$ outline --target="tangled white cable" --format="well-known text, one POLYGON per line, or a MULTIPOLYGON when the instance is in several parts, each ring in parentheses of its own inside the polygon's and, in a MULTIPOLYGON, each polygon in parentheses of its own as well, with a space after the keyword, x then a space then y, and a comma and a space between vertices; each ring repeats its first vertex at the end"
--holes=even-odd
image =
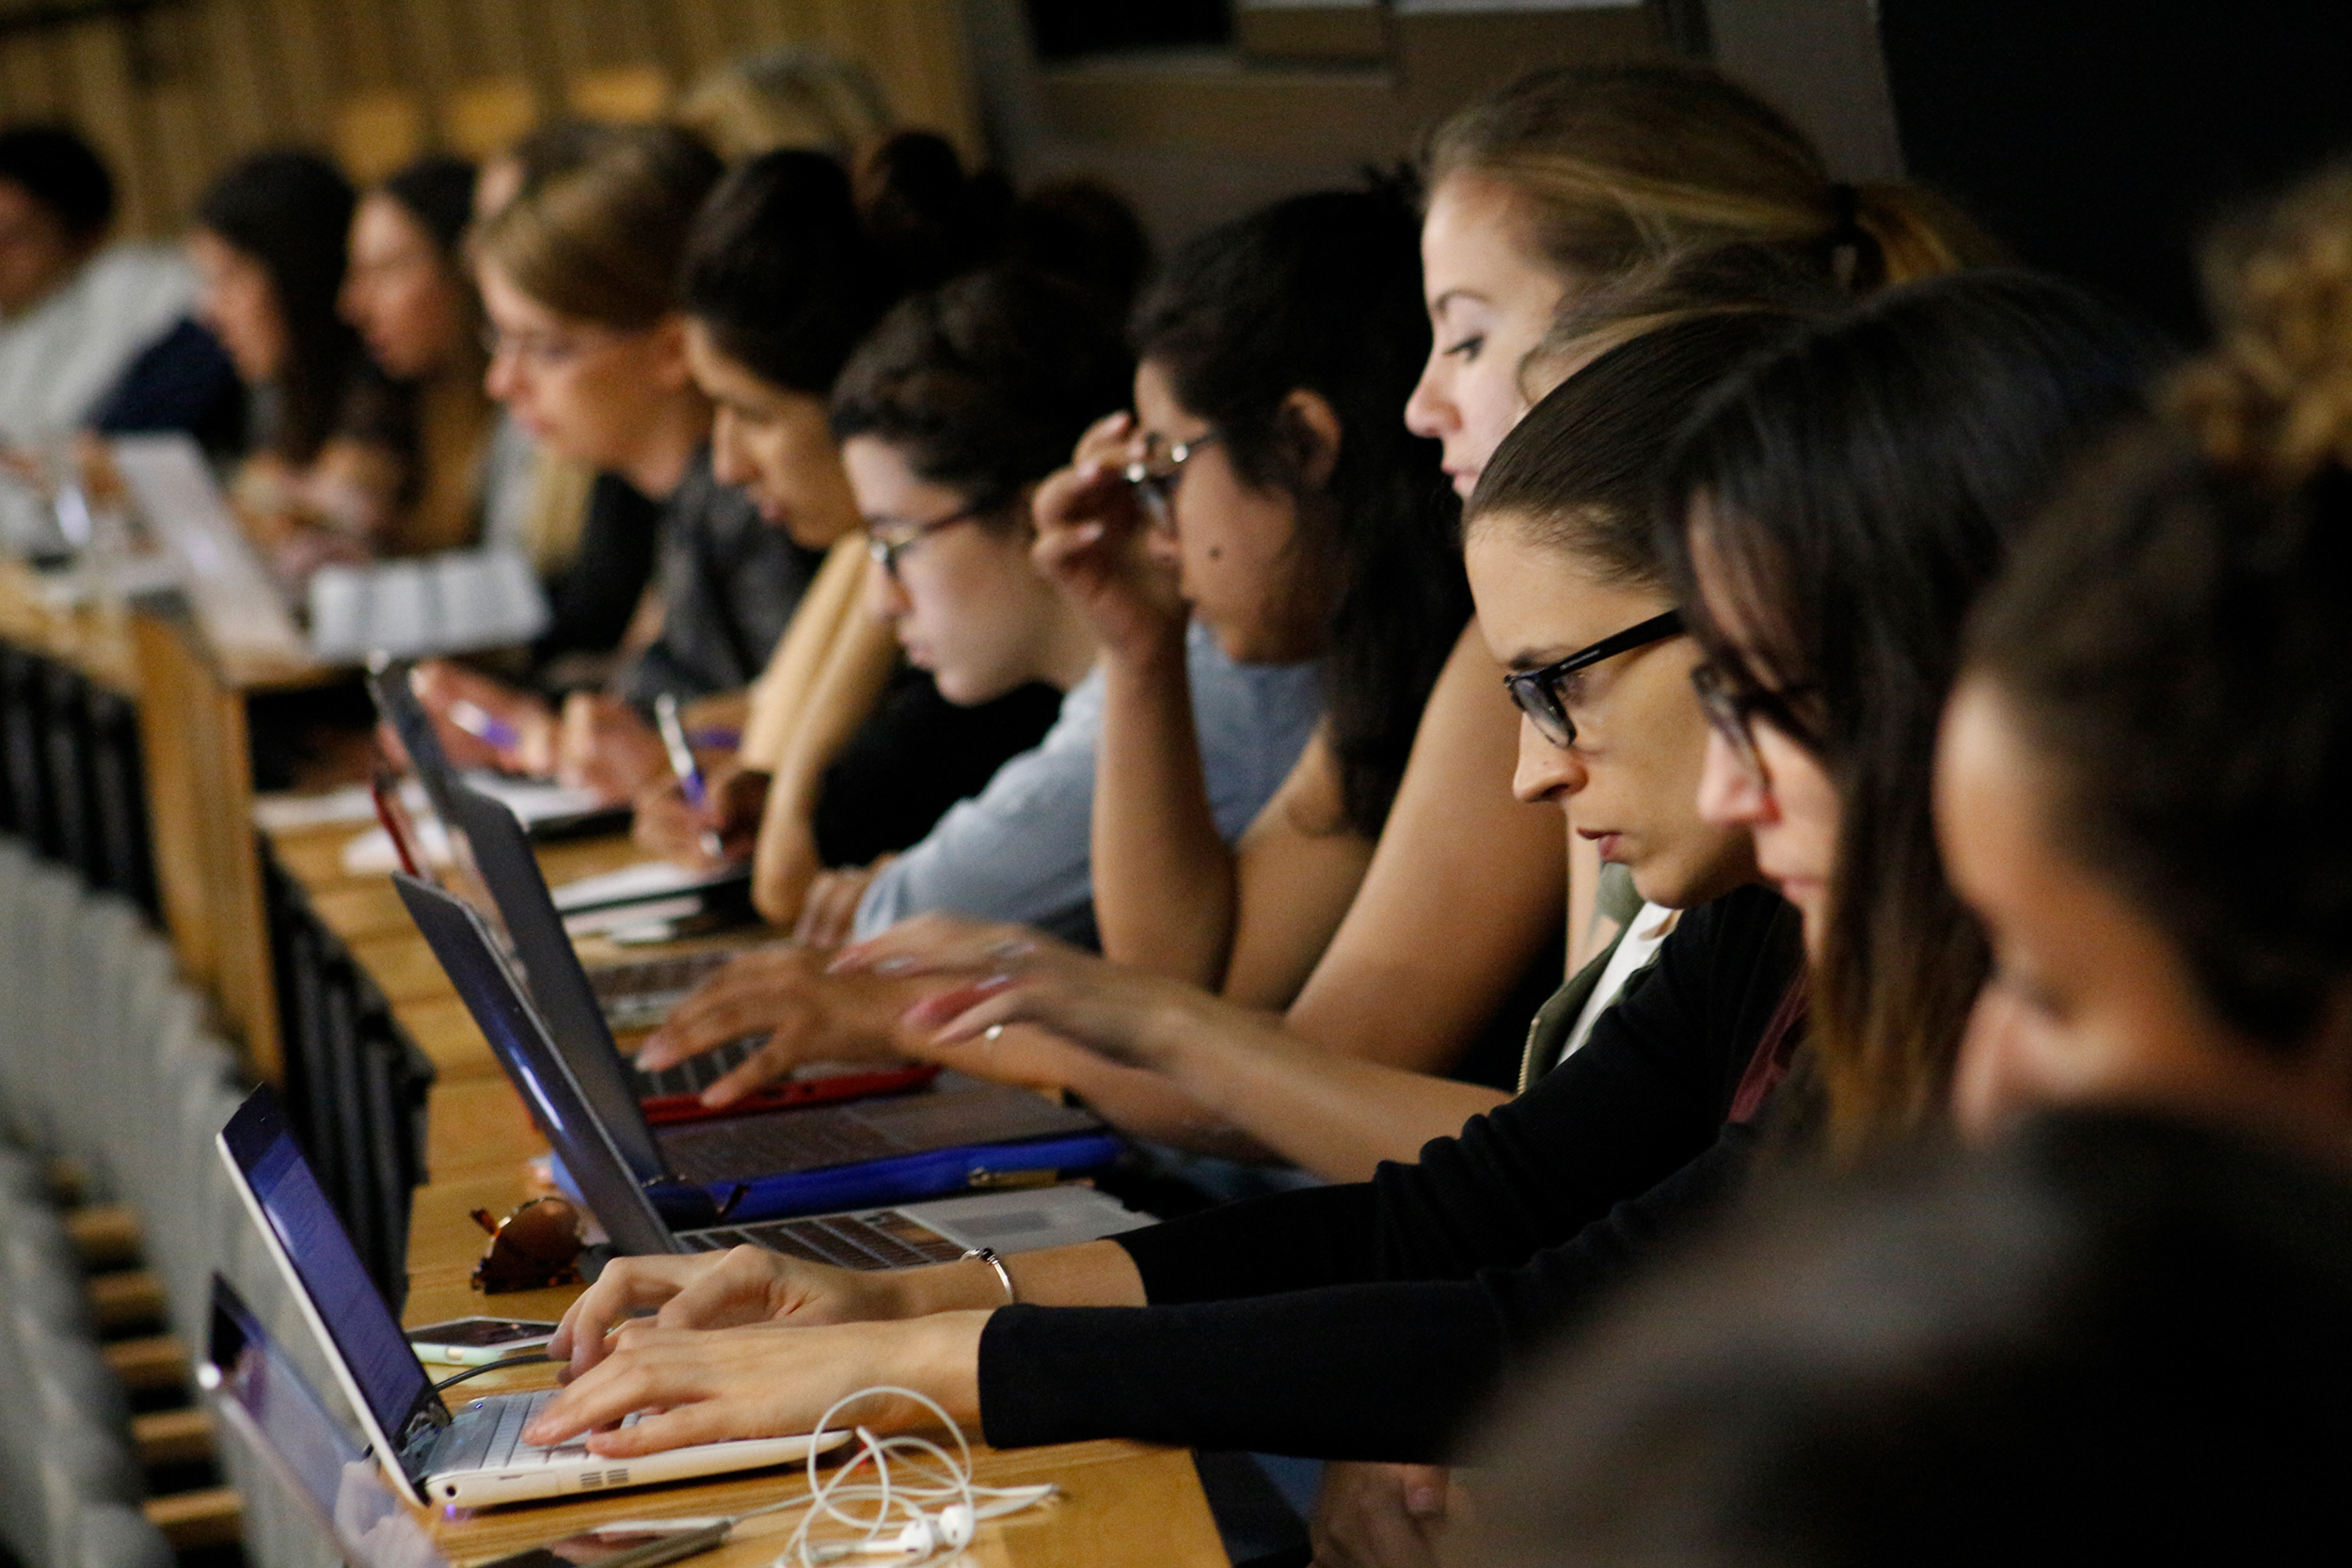
POLYGON ((825 1411, 811 1434, 807 1465, 811 1494, 808 1510, 771 1568, 807 1568, 854 1558, 891 1559, 907 1565, 920 1564, 970 1544, 979 1523, 1033 1506, 1058 1491, 1051 1484, 1007 1488, 984 1486, 972 1481, 970 1447, 960 1425, 936 1402, 915 1390, 881 1385, 848 1395, 825 1411), (954 1453, 926 1437, 908 1435, 882 1438, 862 1426, 852 1429, 860 1446, 830 1478, 818 1479, 818 1441, 839 1412, 862 1400, 895 1395, 916 1402, 936 1417, 955 1438, 954 1453), (846 1526, 858 1532, 852 1540, 818 1544, 811 1533, 821 1520, 846 1526), (853 1512, 850 1504, 871 1504, 871 1513, 853 1512), (870 1465, 872 1480, 852 1481, 870 1465))

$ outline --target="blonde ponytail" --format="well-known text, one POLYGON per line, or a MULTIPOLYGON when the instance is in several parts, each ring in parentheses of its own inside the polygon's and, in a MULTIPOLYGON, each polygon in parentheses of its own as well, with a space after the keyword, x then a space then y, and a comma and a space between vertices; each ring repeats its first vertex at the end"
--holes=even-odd
POLYGON ((1431 134, 1422 162, 1430 189, 1452 175, 1470 174, 1501 182, 1518 196, 1537 253, 1558 275, 1586 286, 1677 256, 1734 245, 1765 245, 1813 255, 1856 291, 1995 261, 1998 249, 1949 202, 1908 183, 1846 185, 1834 182, 1813 144, 1787 118, 1716 71, 1691 65, 1645 64, 1534 72, 1467 106, 1431 134))

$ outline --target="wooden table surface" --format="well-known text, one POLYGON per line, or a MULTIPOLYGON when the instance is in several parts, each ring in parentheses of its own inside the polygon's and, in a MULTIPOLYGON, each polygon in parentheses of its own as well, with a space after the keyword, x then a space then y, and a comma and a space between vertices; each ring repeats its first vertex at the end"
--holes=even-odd
MULTIPOLYGON (((533 1194, 529 1162, 547 1146, 383 876, 345 874, 341 852, 361 827, 326 827, 272 834, 278 862, 304 889, 313 910, 385 991, 402 1026, 439 1070, 427 1109, 428 1183, 414 1194, 407 1323, 475 1314, 557 1318, 578 1288, 484 1296, 468 1283, 485 1239, 469 1213, 478 1207, 502 1216, 533 1194)), ((975 1479, 997 1486, 1054 1481, 1062 1495, 1037 1509, 987 1524, 959 1562, 977 1568, 1179 1568, 1227 1563, 1188 1452, 1123 1442, 1103 1442, 1000 1452, 975 1444, 975 1479)), ((426 1527, 454 1561, 468 1565, 619 1519, 728 1513, 806 1494, 801 1471, 773 1468, 737 1479, 642 1489, 574 1502, 515 1505, 465 1516, 435 1514, 426 1527)), ((789 1511, 745 1523, 736 1541, 692 1561, 699 1568, 764 1568, 783 1547, 801 1513, 789 1511)), ((551 884, 606 870, 638 858, 622 840, 548 846, 540 857, 551 884)), ((540 1386, 552 1381, 551 1368, 534 1367, 484 1376, 464 1386, 483 1391, 540 1386)))

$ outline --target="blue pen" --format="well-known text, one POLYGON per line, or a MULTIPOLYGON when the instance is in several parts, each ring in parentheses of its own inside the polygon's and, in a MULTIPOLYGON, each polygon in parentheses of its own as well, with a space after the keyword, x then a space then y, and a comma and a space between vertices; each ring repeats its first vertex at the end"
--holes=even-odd
MULTIPOLYGON (((656 696, 655 710, 659 731, 686 801, 695 812, 705 811, 708 799, 707 785, 684 733, 675 695, 665 692, 656 696)), ((713 860, 723 859, 723 845, 717 832, 705 828, 700 836, 700 845, 706 856, 713 860)))
POLYGON ((450 704, 448 713, 450 720, 461 729, 503 751, 511 751, 519 743, 521 736, 515 727, 469 700, 458 697, 450 704))

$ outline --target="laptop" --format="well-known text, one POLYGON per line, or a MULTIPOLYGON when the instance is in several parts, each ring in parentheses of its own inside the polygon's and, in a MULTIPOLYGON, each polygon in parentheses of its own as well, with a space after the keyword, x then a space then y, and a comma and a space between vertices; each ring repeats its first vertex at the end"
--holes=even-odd
POLYGON ((601 1491, 789 1463, 809 1451, 805 1435, 700 1445, 623 1461, 592 1455, 579 1442, 544 1449, 521 1443, 520 1430, 559 1390, 550 1388, 466 1400, 454 1412, 443 1402, 367 1272, 287 1126, 278 1096, 265 1085, 256 1089, 215 1139, 234 1182, 389 1479, 408 1500, 472 1507, 601 1491))
POLYGON ((328 1413, 324 1402, 265 1331, 228 1281, 214 1275, 208 1354, 197 1372, 199 1384, 214 1396, 218 1418, 244 1439, 288 1497, 337 1544, 343 1560, 357 1568, 448 1568, 446 1559, 383 1481, 377 1465, 328 1413))
POLYGON ((468 1008, 524 1093, 531 1092, 515 1065, 543 1048, 565 1073, 637 1183, 736 1190, 724 1206, 747 1218, 771 1218, 889 1199, 918 1197, 1001 1180, 1014 1173, 1093 1168, 1115 1160, 1122 1145, 1090 1114, 1025 1090, 943 1072, 931 1090, 660 1128, 648 1124, 619 1069, 619 1054, 605 1034, 592 1051, 564 1050, 501 956, 485 921, 466 903, 412 878, 395 875, 396 889, 468 1008))
MULTIPOLYGON (((504 805, 458 784, 452 788, 453 811, 499 907, 528 991, 548 1035, 643 1179, 669 1167, 695 1181, 735 1179, 748 1172, 789 1171, 934 1148, 1099 1131, 1101 1123, 1089 1113, 1052 1104, 1030 1091, 948 1073, 939 1075, 929 1090, 777 1116, 741 1116, 634 1134, 630 1124, 646 1122, 642 1107, 646 1083, 619 1050, 578 958, 555 913, 525 833, 504 805)), ((437 926, 462 946, 462 930, 444 918, 437 926)), ((410 899, 410 911, 432 942, 436 931, 410 899)), ((450 969, 450 954, 436 941, 436 952, 450 969)))
MULTIPOLYGON (((705 1188, 663 1176, 641 1177, 481 931, 479 916, 446 895, 404 881, 404 896, 415 896, 423 915, 446 927, 451 973, 501 1061, 548 1136, 571 1189, 604 1228, 613 1254, 637 1255, 713 1251, 746 1243, 835 1266, 875 1270, 953 1260, 976 1246, 1009 1253, 1087 1242, 1153 1223, 1091 1188, 1072 1184, 994 1191, 921 1201, 893 1196, 805 1210, 806 1218, 723 1223, 716 1201, 705 1188)), ((1061 1168, 1079 1168, 1093 1141, 1080 1138, 996 1150, 944 1151, 962 1169, 950 1171, 951 1186, 988 1177, 991 1159, 1056 1159, 1061 1168)), ((886 1183, 895 1161, 836 1173, 813 1173, 804 1182, 838 1177, 874 1191, 877 1168, 886 1183)))
MULTIPOLYGON (((731 950, 718 949, 600 965, 590 973, 590 987, 612 1031, 653 1028, 705 978, 735 956, 731 950)), ((463 832, 456 791, 469 790, 442 747, 431 717, 412 689, 410 661, 384 658, 372 662, 367 679, 378 715, 398 736, 437 817, 453 839, 463 832)), ((755 1037, 730 1043, 657 1074, 639 1074, 640 1099, 675 1101, 694 1097, 748 1058, 761 1041, 755 1037)), ((526 841, 627 829, 629 811, 622 807, 539 824, 524 831, 526 841)), ((506 924, 505 902, 479 865, 470 868, 489 893, 501 924, 506 924)), ((528 857, 538 897, 553 912, 554 906, 533 857, 528 857)), ((560 931, 562 915, 550 912, 560 931)))

